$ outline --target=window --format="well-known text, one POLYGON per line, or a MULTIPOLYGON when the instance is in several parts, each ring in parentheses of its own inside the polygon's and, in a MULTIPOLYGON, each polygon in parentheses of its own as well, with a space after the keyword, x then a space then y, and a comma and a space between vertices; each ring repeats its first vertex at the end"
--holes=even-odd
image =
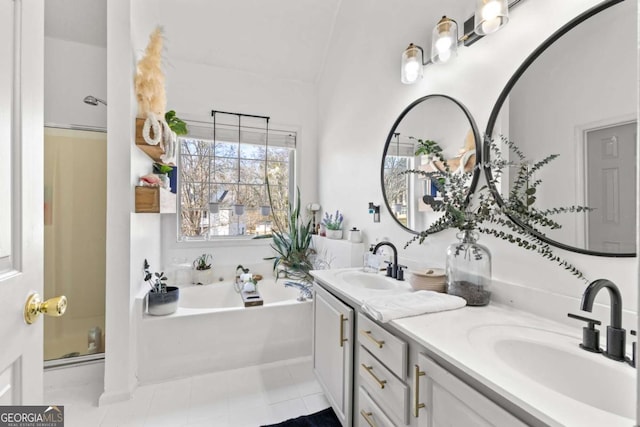
POLYGON ((231 118, 222 123, 218 116, 215 124, 201 122, 188 122, 189 134, 180 138, 179 179, 179 214, 178 235, 180 241, 201 240, 213 240, 217 238, 245 236, 249 237, 270 234, 274 215, 278 215, 279 222, 286 223, 288 201, 292 199, 291 191, 293 187, 296 132, 268 129, 268 136, 264 119, 247 120, 244 116, 240 127, 236 116, 236 124, 230 123, 231 118), (270 207, 266 183, 268 178, 273 203, 270 207))
POLYGON ((412 191, 415 178, 405 172, 414 168, 415 160, 413 141, 409 141, 401 142, 398 133, 395 141, 390 142, 384 161, 384 187, 387 200, 394 214, 400 223, 409 227, 407 213, 410 206, 413 206, 412 191))

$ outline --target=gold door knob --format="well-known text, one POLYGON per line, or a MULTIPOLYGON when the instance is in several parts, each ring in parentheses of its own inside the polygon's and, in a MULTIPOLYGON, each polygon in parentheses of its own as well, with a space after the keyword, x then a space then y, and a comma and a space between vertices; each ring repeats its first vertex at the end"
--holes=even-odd
POLYGON ((25 304, 24 311, 24 319, 27 324, 32 324, 37 318, 40 313, 42 313, 48 316, 57 317, 61 316, 65 313, 67 306, 67 300, 66 296, 54 297, 43 302, 39 294, 33 293, 28 298, 25 304))

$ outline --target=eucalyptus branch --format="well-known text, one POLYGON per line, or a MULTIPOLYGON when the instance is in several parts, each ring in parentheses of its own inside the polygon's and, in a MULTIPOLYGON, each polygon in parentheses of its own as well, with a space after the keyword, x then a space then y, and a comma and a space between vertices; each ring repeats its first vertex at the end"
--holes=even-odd
MULTIPOLYGON (((560 229, 562 224, 549 216, 565 213, 584 213, 593 209, 583 206, 570 206, 539 209, 535 206, 537 189, 542 183, 542 179, 534 179, 533 175, 558 157, 558 154, 551 154, 538 161, 529 164, 525 155, 514 143, 502 135, 499 142, 517 157, 516 161, 507 160, 497 143, 493 139, 487 140, 494 160, 475 165, 472 172, 454 173, 447 169, 430 172, 422 170, 407 170, 400 172, 430 178, 442 196, 442 203, 433 207, 435 211, 444 213, 425 230, 416 235, 405 244, 405 249, 414 242, 422 243, 431 234, 449 228, 457 228, 461 230, 475 230, 537 253, 544 258, 557 264, 578 278, 587 281, 579 269, 556 254, 551 246, 539 239, 544 235, 544 230, 560 229), (517 171, 511 189, 500 206, 493 194, 486 185, 476 191, 473 205, 469 200, 469 183, 473 174, 478 168, 491 169, 492 177, 489 184, 494 186, 498 184, 504 171, 511 167, 516 167, 517 171), (527 225, 533 232, 523 228, 519 223, 527 225)), ((416 155, 433 150, 432 141, 417 140, 421 144, 416 151, 416 155)), ((440 151, 428 153, 446 163, 440 151)))

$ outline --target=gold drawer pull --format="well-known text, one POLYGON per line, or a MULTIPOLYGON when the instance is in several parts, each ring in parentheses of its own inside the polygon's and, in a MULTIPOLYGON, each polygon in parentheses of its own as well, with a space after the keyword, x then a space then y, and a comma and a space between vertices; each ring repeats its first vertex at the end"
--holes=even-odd
POLYGON ((419 383, 420 377, 425 375, 425 372, 420 370, 419 366, 415 364, 414 369, 414 417, 419 418, 419 409, 425 408, 425 404, 419 402, 419 383))
POLYGON ((377 427, 375 423, 371 418, 372 414, 373 416, 372 412, 365 412, 365 410, 361 410, 360 413, 361 415, 369 425, 369 426, 373 427, 377 427))
POLYGON ((348 319, 342 314, 340 314, 340 320, 339 329, 340 327, 339 334, 339 338, 340 342, 339 343, 340 347, 344 347, 344 342, 348 341, 348 339, 344 337, 344 329, 343 325, 348 319))
POLYGON ((380 380, 373 372, 373 368, 372 366, 368 366, 363 363, 361 365, 371 376, 377 382, 381 389, 384 389, 385 385, 388 382, 385 380, 380 380))
POLYGON ((381 340, 377 340, 371 336, 371 331, 360 330, 360 333, 369 339, 373 342, 379 347, 377 348, 382 348, 385 342, 386 341, 381 340))

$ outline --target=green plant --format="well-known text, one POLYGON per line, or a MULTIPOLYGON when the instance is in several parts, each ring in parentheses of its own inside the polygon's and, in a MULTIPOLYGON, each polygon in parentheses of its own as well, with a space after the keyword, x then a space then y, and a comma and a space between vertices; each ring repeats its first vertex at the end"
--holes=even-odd
POLYGON ((164 272, 159 272, 151 273, 149 269, 150 266, 146 258, 144 261, 144 270, 145 276, 144 280, 149 284, 151 288, 150 292, 159 293, 167 293, 167 287, 166 283, 167 278, 164 274, 164 272))
MULTIPOLYGON (((279 267, 283 267, 288 277, 307 283, 311 283, 314 280, 310 273, 313 268, 311 257, 315 254, 315 250, 311 247, 312 239, 312 231, 311 220, 303 221, 301 217, 300 198, 300 192, 298 188, 295 206, 290 202, 288 204, 287 224, 280 224, 276 216, 274 214, 274 221, 276 226, 272 231, 273 242, 271 246, 278 255, 264 259, 273 260, 273 268, 276 272, 279 267)), ((274 206, 268 182, 267 180, 267 187, 270 205, 274 206)))
POLYGON ((167 174, 173 170, 172 166, 157 162, 153 162, 153 172, 156 174, 167 174))
POLYGON ((341 230, 342 226, 343 219, 343 215, 337 209, 335 213, 335 219, 333 215, 326 212, 322 220, 322 224, 329 230, 341 230))
POLYGON ((174 110, 170 110, 165 113, 165 120, 169 126, 170 129, 178 135, 186 135, 188 132, 187 126, 185 122, 176 116, 176 112, 174 110))
POLYGON ((437 142, 430 140, 423 140, 409 136, 411 137, 408 138, 417 141, 418 145, 416 150, 415 155, 426 155, 437 154, 442 153, 442 149, 437 142))
MULTIPOLYGON (((548 209, 538 209, 535 205, 537 189, 543 181, 533 178, 535 173, 559 156, 554 154, 532 163, 528 162, 525 156, 513 142, 502 136, 501 141, 517 158, 517 162, 506 160, 498 146, 493 140, 488 141, 493 155, 493 161, 482 164, 477 164, 471 172, 452 173, 440 151, 433 153, 444 166, 444 170, 435 172, 427 172, 420 170, 409 170, 402 172, 422 175, 431 179, 443 196, 442 202, 432 205, 434 211, 444 213, 441 217, 406 243, 405 248, 415 241, 421 243, 431 234, 449 228, 456 228, 462 231, 476 230, 481 233, 490 235, 523 248, 537 253, 544 258, 556 263, 576 277, 587 282, 581 271, 567 261, 558 256, 550 245, 539 238, 545 229, 561 229, 561 224, 550 217, 557 214, 588 211, 589 207, 577 206, 559 207, 548 209), (503 202, 500 206, 486 185, 475 191, 473 202, 469 198, 469 186, 474 170, 485 167, 494 171, 491 184, 495 187, 506 168, 515 167, 517 171, 513 185, 507 197, 503 198, 503 202), (523 228, 520 224, 528 225, 533 232, 523 228)), ((422 151, 419 145, 416 156, 422 151)))
POLYGON ((211 263, 208 261, 213 260, 213 258, 211 254, 202 254, 193 261, 193 268, 197 270, 207 270, 211 268, 211 263))

